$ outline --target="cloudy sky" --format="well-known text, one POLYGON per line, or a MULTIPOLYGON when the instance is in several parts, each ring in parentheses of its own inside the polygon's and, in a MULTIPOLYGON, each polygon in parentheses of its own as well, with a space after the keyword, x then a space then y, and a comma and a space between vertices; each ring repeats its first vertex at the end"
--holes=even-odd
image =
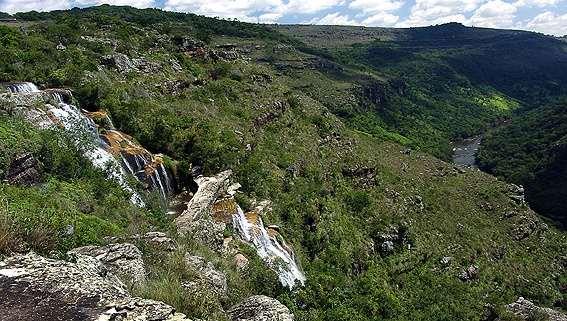
POLYGON ((0 11, 12 13, 31 10, 44 11, 96 5, 106 3, 118 5, 128 5, 141 8, 154 7, 172 11, 190 12, 214 17, 235 18, 244 21, 270 23, 295 23, 400 27, 423 26, 448 22, 460 22, 466 25, 488 27, 522 29, 557 35, 567 35, 567 0, 0 0, 0 11))

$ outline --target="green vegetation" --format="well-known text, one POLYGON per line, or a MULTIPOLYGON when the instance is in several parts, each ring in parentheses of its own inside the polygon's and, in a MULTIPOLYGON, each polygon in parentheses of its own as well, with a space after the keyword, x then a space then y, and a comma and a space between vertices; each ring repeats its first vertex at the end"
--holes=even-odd
POLYGON ((487 136, 479 157, 482 168, 506 179, 526 186, 528 200, 534 209, 565 226, 567 222, 567 215, 565 215, 565 208, 567 200, 566 170, 565 165, 567 161, 567 101, 563 101, 520 113, 508 124, 492 132, 487 136))
MULTIPOLYGON (((248 197, 273 200, 274 211, 263 218, 268 224, 278 224, 287 241, 294 246, 308 280, 304 287, 287 292, 248 248, 252 268, 242 277, 224 257, 180 238, 181 250, 166 258, 144 248, 150 271, 148 286, 134 290, 142 296, 166 301, 191 316, 223 320, 220 310, 253 293, 274 296, 294 312, 298 320, 480 320, 488 303, 498 311, 521 295, 545 306, 562 306, 567 298, 564 259, 567 249, 565 235, 543 224, 532 211, 508 198, 508 185, 489 175, 475 171, 460 172, 422 150, 448 159, 451 139, 480 132, 521 105, 521 98, 493 83, 484 83, 452 65, 454 59, 464 59, 463 50, 442 52, 438 49, 412 51, 398 44, 375 42, 331 49, 313 48, 267 27, 149 9, 102 6, 96 8, 16 15, 31 24, 23 29, 0 26, 0 81, 33 81, 42 87, 67 86, 84 109, 108 111, 116 126, 154 152, 160 152, 176 162, 179 183, 189 186, 189 164, 201 165, 208 175, 230 167, 248 197), (187 276, 179 269, 181 257, 186 249, 210 259, 228 273, 231 292, 226 302, 209 302, 207 292, 201 297, 186 297, 179 283, 187 276), (115 52, 158 65, 157 71, 118 71, 102 57, 115 52), (225 44, 235 45, 243 59, 213 59, 211 50, 222 51, 225 44), (467 282, 458 278, 460 273, 473 264, 479 266, 479 276, 467 282), (191 40, 210 57, 194 55, 182 43, 191 40), (381 249, 387 233, 396 235, 393 252, 381 249), (440 263, 443 257, 453 257, 449 264, 440 263), (67 49, 56 50, 60 41, 67 49), (180 63, 182 71, 172 65, 180 63)), ((129 204, 127 195, 80 159, 59 132, 35 130, 5 115, 0 120, 1 165, 3 171, 15 155, 26 150, 45 163, 41 184, 31 187, 1 186, 0 250, 14 250, 10 240, 21 239, 37 250, 62 252, 73 246, 101 242, 104 235, 124 235, 152 228, 168 230, 172 224, 162 208, 138 209, 129 204), (68 224, 75 226, 74 233, 64 233, 68 224), (43 241, 45 233, 54 238, 43 241)), ((420 29, 405 31, 417 39, 420 29)), ((422 30, 434 33, 445 28, 422 30)), ((485 58, 491 53, 475 53, 485 58)))

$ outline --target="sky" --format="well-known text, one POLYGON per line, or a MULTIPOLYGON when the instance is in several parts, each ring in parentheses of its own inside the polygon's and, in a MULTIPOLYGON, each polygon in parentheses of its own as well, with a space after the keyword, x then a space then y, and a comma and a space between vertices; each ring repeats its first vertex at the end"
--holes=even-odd
POLYGON ((85 7, 102 4, 125 5, 141 8, 155 7, 170 11, 187 12, 209 16, 251 22, 288 24, 292 23, 336 25, 359 25, 377 27, 412 27, 432 25, 450 22, 459 22, 469 26, 528 30, 561 36, 567 34, 567 0, 0 0, 0 11, 11 13, 34 10, 39 11, 46 11, 76 7, 85 7))

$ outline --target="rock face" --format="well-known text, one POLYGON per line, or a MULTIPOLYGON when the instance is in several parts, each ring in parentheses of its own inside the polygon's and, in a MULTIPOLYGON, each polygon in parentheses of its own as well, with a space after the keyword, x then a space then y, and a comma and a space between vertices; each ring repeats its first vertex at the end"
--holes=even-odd
POLYGON ((228 312, 232 321, 293 321, 295 317, 291 313, 288 308, 275 299, 265 296, 257 295, 259 296, 253 296, 246 299, 242 302, 231 308, 228 312))
POLYGON ((39 162, 32 155, 28 153, 23 154, 19 155, 11 162, 9 167, 6 173, 6 180, 9 184, 16 185, 23 185, 28 186, 33 185, 39 183, 41 176, 41 166, 39 162))
POLYGON ((161 302, 131 297, 123 283, 105 269, 98 260, 88 256, 77 255, 75 263, 63 261, 47 259, 33 253, 25 255, 14 256, 0 262, 0 320, 5 321, 34 321, 41 320, 45 321, 66 320, 70 321, 101 320, 144 321, 190 321, 182 314, 176 313, 174 308, 161 302))
POLYGON ((545 308, 539 307, 534 304, 530 301, 523 298, 524 297, 519 297, 517 301, 511 304, 507 305, 507 310, 517 316, 523 320, 537 320, 560 321, 567 321, 567 315, 564 314, 549 308, 545 308))
POLYGON ((226 223, 221 221, 214 220, 212 215, 213 207, 219 198, 227 193, 229 185, 229 176, 233 173, 229 170, 218 174, 212 177, 205 177, 201 176, 195 179, 198 186, 198 190, 188 204, 186 209, 180 216, 175 219, 175 223, 179 232, 183 234, 191 234, 195 240, 216 250, 221 250, 224 238, 223 233, 226 227, 226 223))
POLYGON ((520 185, 510 184, 508 187, 508 192, 509 192, 508 196, 518 204, 524 204, 525 202, 525 196, 524 191, 525 193, 524 187, 520 185))
POLYGON ((146 234, 140 235, 135 236, 135 238, 143 240, 149 244, 159 249, 166 251, 172 251, 176 250, 177 246, 174 240, 167 236, 167 234, 162 232, 147 232, 146 234))
POLYGON ((478 278, 479 271, 479 267, 475 265, 471 265, 466 269, 462 271, 459 275, 459 278, 463 281, 470 281, 475 279, 478 278))
POLYGON ((220 173, 212 177, 207 177, 201 176, 195 179, 198 186, 198 190, 190 201, 186 210, 175 220, 178 230, 182 231, 186 229, 188 223, 204 218, 207 218, 214 203, 227 189, 229 184, 229 176, 233 173, 229 170, 220 173))
POLYGON ((191 291, 200 286, 204 286, 207 288, 218 297, 226 297, 228 290, 227 280, 225 274, 216 270, 214 266, 211 262, 207 262, 203 257, 198 256, 194 256, 186 252, 185 259, 185 263, 187 268, 194 272, 197 276, 195 280, 183 285, 191 291))
POLYGON ((109 270, 116 275, 122 280, 128 283, 135 284, 140 284, 145 282, 145 270, 144 263, 142 259, 142 255, 139 249, 133 245, 128 243, 122 243, 120 244, 110 244, 106 246, 87 246, 74 249, 68 252, 69 255, 84 255, 96 258, 109 270))

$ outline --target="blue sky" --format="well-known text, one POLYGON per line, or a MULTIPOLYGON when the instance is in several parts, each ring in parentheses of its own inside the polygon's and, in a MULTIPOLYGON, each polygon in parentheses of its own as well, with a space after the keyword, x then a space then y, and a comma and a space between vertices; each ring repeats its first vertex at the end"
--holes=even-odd
POLYGON ((13 12, 36 10, 45 11, 75 7, 83 7, 101 4, 129 5, 140 8, 155 7, 171 11, 187 12, 229 19, 235 18, 242 21, 270 23, 293 23, 400 27, 423 26, 448 22, 458 22, 473 26, 530 30, 555 35, 567 35, 567 0, 0 0, 0 11, 13 12))

